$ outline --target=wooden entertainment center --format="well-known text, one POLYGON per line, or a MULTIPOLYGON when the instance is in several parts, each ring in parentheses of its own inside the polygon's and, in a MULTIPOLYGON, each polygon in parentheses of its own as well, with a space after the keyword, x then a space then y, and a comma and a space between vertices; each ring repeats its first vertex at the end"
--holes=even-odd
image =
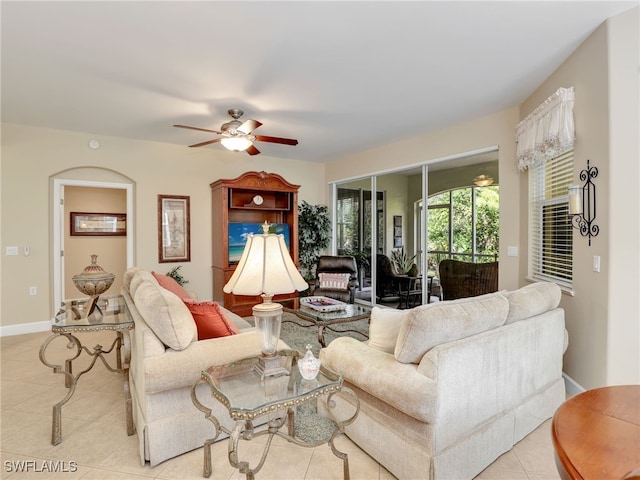
MULTIPOLYGON (((263 300, 258 296, 240 296, 224 293, 222 289, 234 272, 242 246, 237 237, 232 238, 230 245, 230 233, 235 234, 244 230, 248 230, 266 221, 275 225, 282 231, 288 231, 288 238, 289 250, 294 263, 298 265, 298 191, 300 186, 291 184, 278 174, 263 172, 247 172, 234 179, 220 179, 210 184, 212 192, 212 253, 213 299, 240 316, 248 316, 252 314, 252 307, 263 300)), ((298 292, 275 296, 274 301, 297 298, 298 292)))

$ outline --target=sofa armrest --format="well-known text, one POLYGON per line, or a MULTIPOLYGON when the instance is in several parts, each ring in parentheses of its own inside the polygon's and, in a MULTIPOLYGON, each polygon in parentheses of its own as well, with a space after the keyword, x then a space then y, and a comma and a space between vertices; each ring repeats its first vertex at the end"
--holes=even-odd
POLYGON ((436 411, 436 386, 435 382, 418 371, 417 365, 397 362, 393 354, 389 354, 350 337, 341 337, 334 340, 325 348, 320 351, 320 358, 324 366, 333 371, 342 375, 345 380, 408 415, 424 422, 430 422, 435 419, 436 411))
MULTIPOLYGON (((193 342, 186 349, 179 351, 169 349, 162 355, 144 359, 145 394, 152 394, 168 390, 192 386, 200 377, 201 371, 215 365, 222 365, 260 354, 260 348, 254 332, 250 331, 234 335, 193 342)), ((281 339, 278 344, 278 350, 290 349, 281 339)))

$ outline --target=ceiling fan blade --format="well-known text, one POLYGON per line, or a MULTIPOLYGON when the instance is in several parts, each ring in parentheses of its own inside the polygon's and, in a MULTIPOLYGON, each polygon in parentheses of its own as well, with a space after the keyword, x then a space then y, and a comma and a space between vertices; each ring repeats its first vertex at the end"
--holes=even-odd
POLYGON ((255 140, 259 141, 275 143, 290 145, 297 145, 298 141, 294 139, 290 139, 277 137, 257 135, 255 140))
POLYGON ((174 127, 188 129, 194 130, 207 132, 220 134, 221 132, 218 131, 201 128, 183 125, 181 125, 175 124, 174 127))
POLYGON ((255 120, 249 119, 248 119, 239 126, 236 130, 244 134, 249 134, 255 129, 261 126, 263 124, 260 122, 255 120))
POLYGON ((188 146, 191 147, 199 147, 215 143, 219 142, 221 139, 222 138, 218 138, 211 140, 195 144, 188 146))
POLYGON ((260 153, 260 151, 253 145, 250 146, 250 147, 246 149, 246 152, 250 155, 256 155, 260 153))

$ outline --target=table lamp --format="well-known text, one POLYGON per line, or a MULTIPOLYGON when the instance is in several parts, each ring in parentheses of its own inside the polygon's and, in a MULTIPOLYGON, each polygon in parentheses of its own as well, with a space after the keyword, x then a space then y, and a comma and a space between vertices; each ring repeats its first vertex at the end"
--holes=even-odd
POLYGON ((259 374, 263 377, 288 373, 281 363, 277 351, 283 309, 281 304, 272 302, 273 296, 307 289, 308 285, 298 271, 291 257, 281 234, 268 234, 269 224, 265 221, 262 234, 249 234, 246 245, 235 271, 223 289, 225 293, 251 296, 260 295, 264 302, 254 306, 252 310, 262 354, 256 367, 259 374))

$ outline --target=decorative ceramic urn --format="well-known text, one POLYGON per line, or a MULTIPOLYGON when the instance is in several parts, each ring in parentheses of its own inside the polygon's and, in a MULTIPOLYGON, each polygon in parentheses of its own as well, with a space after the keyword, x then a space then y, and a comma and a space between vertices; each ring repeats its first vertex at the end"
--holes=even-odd
POLYGON ((115 278, 115 275, 111 273, 107 273, 101 266, 97 265, 97 255, 93 254, 91 257, 91 264, 84 268, 83 272, 72 277, 72 280, 77 289, 83 293, 90 296, 98 296, 110 288, 115 278))

